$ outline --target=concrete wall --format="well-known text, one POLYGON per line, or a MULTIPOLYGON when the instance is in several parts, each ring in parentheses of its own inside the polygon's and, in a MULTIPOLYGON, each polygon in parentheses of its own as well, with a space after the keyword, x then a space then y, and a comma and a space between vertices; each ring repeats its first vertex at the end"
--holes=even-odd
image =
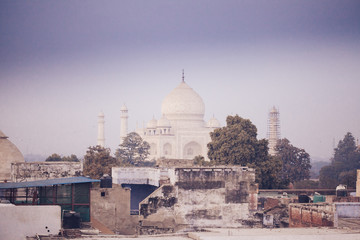
POLYGON ((57 235, 61 228, 61 210, 60 206, 17 206, 9 204, 0 204, 0 239, 23 240, 28 236, 35 236, 36 234, 43 235, 57 235))
POLYGON ((27 163, 11 163, 11 181, 15 182, 32 181, 49 179, 69 177, 74 177, 82 175, 83 167, 81 162, 31 162, 27 163))
POLYGON ((341 203, 335 203, 335 208, 336 214, 338 218, 360 218, 360 203, 354 202, 345 202, 341 203))
POLYGON ((113 183, 116 184, 147 184, 157 186, 159 186, 160 175, 160 170, 159 168, 137 167, 113 167, 112 170, 112 175, 113 183))
POLYGON ((360 203, 356 202, 343 202, 339 203, 335 203, 307 204, 289 204, 289 226, 292 227, 324 227, 322 226, 338 227, 339 219, 342 218, 360 218, 360 203))
POLYGON ((334 212, 335 208, 333 204, 323 203, 319 204, 289 204, 289 227, 320 227, 327 226, 331 227, 335 226, 334 223, 334 212))
POLYGON ((128 235, 129 234, 136 234, 136 227, 138 224, 138 216, 136 215, 134 216, 130 215, 130 189, 126 188, 122 188, 120 185, 114 184, 112 188, 95 188, 91 189, 91 218, 94 218, 101 223, 114 232, 120 234, 128 235))
POLYGON ((216 167, 212 168, 179 168, 175 169, 176 179, 175 185, 163 185, 142 202, 140 204, 140 233, 147 234, 177 231, 183 228, 212 227, 240 227, 246 225, 251 217, 251 210, 256 210, 257 202, 257 184, 255 184, 255 173, 253 169, 237 167, 216 167))

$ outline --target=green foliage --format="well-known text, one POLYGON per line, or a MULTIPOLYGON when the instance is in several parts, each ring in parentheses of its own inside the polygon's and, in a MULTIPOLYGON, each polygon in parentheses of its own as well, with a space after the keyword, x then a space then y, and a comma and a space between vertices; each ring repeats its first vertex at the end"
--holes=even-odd
POLYGON ((84 157, 83 173, 85 176, 89 176, 94 179, 99 179, 105 174, 111 175, 111 168, 117 166, 118 166, 118 164, 115 158, 110 155, 111 152, 110 149, 101 147, 102 146, 96 145, 98 146, 90 146, 87 151, 85 156, 84 157))
POLYGON ((61 156, 55 153, 53 154, 46 159, 45 161, 49 162, 62 161, 62 160, 61 156))
POLYGON ((259 188, 277 188, 281 187, 280 182, 278 178, 278 174, 281 169, 281 163, 277 160, 270 158, 268 154, 268 143, 266 139, 257 140, 257 128, 250 120, 241 118, 237 115, 235 116, 228 116, 226 120, 227 124, 226 126, 218 129, 215 129, 214 132, 210 133, 211 141, 208 145, 208 156, 212 163, 218 165, 240 165, 255 168, 256 174, 256 180, 259 184, 259 188))
POLYGON ((141 166, 154 165, 157 163, 154 161, 152 161, 151 164, 145 161, 147 158, 149 154, 150 145, 140 137, 140 135, 134 132, 130 132, 124 139, 123 142, 119 147, 116 152, 115 155, 121 167, 122 166, 141 166))
POLYGON ((295 182, 294 184, 294 188, 297 189, 318 189, 319 187, 319 183, 318 181, 308 180, 301 180, 303 181, 295 182))
POLYGON ((241 118, 237 115, 235 116, 228 116, 226 120, 227 126, 217 129, 210 133, 211 141, 208 145, 208 155, 209 159, 214 161, 217 165, 246 165, 255 162, 258 154, 263 155, 267 155, 267 153, 260 153, 264 149, 259 149, 259 146, 263 148, 257 139, 257 131, 256 126, 252 124, 250 120, 241 118))
POLYGON ((62 159, 62 161, 75 162, 80 162, 80 161, 77 157, 77 156, 73 154, 69 156, 64 156, 62 159))
POLYGON ((254 163, 247 165, 250 167, 254 168, 256 172, 256 180, 259 184, 259 188, 262 189, 279 189, 286 188, 288 184, 281 180, 280 175, 281 175, 282 165, 280 159, 272 156, 270 156, 263 161, 258 161, 256 164, 254 163))
POLYGON ((194 160, 194 165, 197 166, 212 166, 215 164, 211 161, 206 161, 204 157, 200 155, 199 155, 195 157, 194 156, 193 162, 194 160))
POLYGON ((322 167, 329 165, 331 163, 328 161, 319 161, 315 162, 311 162, 312 168, 311 166, 310 174, 310 178, 314 179, 318 179, 320 175, 320 171, 322 167))
POLYGON ((304 149, 300 149, 291 145, 288 139, 284 138, 279 140, 275 148, 276 152, 276 157, 280 159, 282 163, 281 178, 284 184, 289 183, 294 183, 305 179, 309 179, 311 166, 310 161, 310 157, 308 153, 304 149))
POLYGON ((59 155, 55 153, 53 154, 46 159, 45 161, 52 162, 62 161, 69 162, 79 162, 79 160, 76 155, 72 154, 71 156, 66 156, 62 157, 59 155))
POLYGON ((344 137, 344 139, 339 141, 338 146, 334 150, 334 156, 331 165, 323 167, 320 171, 320 186, 323 188, 334 188, 340 184, 346 184, 350 188, 355 188, 356 184, 356 169, 360 168, 360 152, 356 145, 355 140, 351 133, 348 132, 344 137))
POLYGON ((329 166, 324 166, 320 171, 319 184, 320 188, 331 189, 335 189, 338 184, 338 177, 337 177, 339 173, 336 168, 332 165, 327 165, 329 166))

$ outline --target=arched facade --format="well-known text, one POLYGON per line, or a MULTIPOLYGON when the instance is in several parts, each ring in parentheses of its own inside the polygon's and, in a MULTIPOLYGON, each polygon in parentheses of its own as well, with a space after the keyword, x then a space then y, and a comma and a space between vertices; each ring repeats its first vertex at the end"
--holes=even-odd
POLYGON ((167 156, 171 156, 172 154, 172 147, 170 143, 166 143, 163 147, 163 153, 165 157, 167 156))
POLYGON ((202 149, 200 144, 194 141, 191 141, 184 146, 183 151, 183 155, 184 159, 193 159, 195 156, 202 155, 202 149))
POLYGON ((162 103, 161 110, 161 117, 158 121, 154 118, 147 123, 146 127, 137 129, 136 132, 146 141, 150 143, 150 152, 149 159, 156 159, 163 158, 172 159, 192 159, 196 156, 200 155, 207 159, 207 145, 210 141, 210 132, 219 127, 219 123, 214 117, 207 122, 204 121, 205 105, 201 97, 190 87, 183 81, 165 97, 162 103))

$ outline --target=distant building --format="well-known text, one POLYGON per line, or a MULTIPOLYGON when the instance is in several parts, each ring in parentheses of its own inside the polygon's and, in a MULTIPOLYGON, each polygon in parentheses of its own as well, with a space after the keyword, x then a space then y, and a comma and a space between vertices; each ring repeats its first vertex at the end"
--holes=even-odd
POLYGON ((146 127, 136 129, 136 131, 142 138, 150 144, 150 152, 149 159, 156 159, 163 158, 172 159, 192 159, 196 156, 200 155, 207 159, 207 145, 211 140, 209 133, 215 129, 220 127, 219 121, 213 117, 207 123, 204 121, 205 105, 201 97, 190 87, 186 84, 183 77, 182 82, 171 92, 163 100, 161 109, 162 117, 158 120, 154 118, 147 123, 146 127))
POLYGON ((98 116, 98 134, 97 145, 102 146, 100 147, 104 147, 105 146, 104 125, 105 121, 104 120, 104 113, 102 112, 100 112, 98 116))
POLYGON ((275 149, 277 142, 280 138, 280 114, 278 110, 274 106, 269 113, 268 118, 268 127, 267 136, 269 143, 269 154, 271 155, 275 155, 276 153, 275 149))

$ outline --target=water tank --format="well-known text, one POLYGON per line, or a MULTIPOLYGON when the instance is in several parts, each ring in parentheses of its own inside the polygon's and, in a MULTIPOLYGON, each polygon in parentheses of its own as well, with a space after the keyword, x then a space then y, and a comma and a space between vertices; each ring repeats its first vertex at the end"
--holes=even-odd
POLYGON ((75 211, 70 211, 68 212, 64 212, 63 217, 63 228, 65 229, 69 229, 80 228, 80 222, 81 218, 80 217, 80 213, 74 212, 75 211))
POLYGON ((100 179, 100 188, 112 188, 112 177, 107 174, 104 174, 100 179))
POLYGON ((326 201, 326 197, 322 195, 314 195, 313 199, 313 203, 324 202, 326 201))
POLYGON ((298 202, 301 203, 309 203, 310 201, 310 197, 306 195, 302 194, 303 195, 299 195, 298 198, 298 202))

